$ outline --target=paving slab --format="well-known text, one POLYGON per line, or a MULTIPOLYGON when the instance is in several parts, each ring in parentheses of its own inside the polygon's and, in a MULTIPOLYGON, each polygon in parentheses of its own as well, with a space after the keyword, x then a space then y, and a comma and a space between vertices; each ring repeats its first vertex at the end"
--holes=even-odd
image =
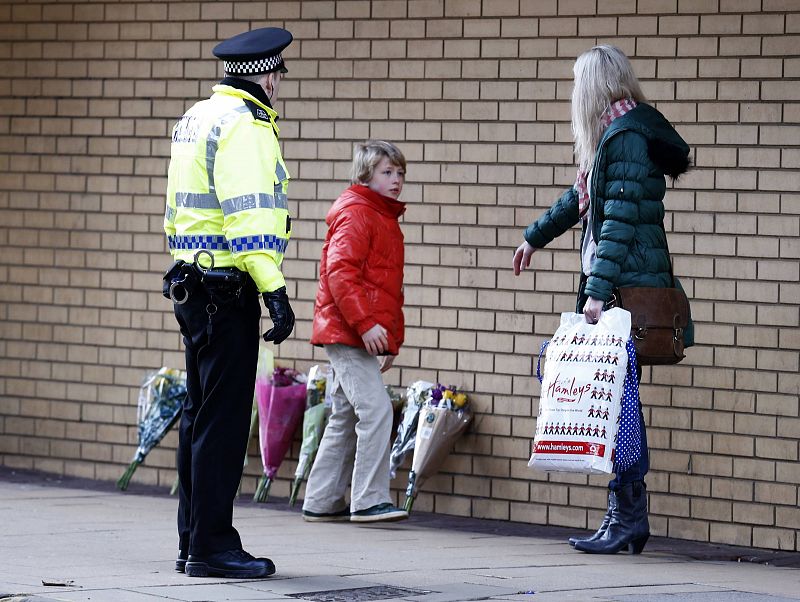
POLYGON ((454 517, 415 512, 408 521, 383 525, 358 525, 346 523, 304 523, 297 508, 290 509, 285 499, 276 498, 260 505, 243 498, 236 503, 235 520, 248 551, 273 558, 279 571, 272 578, 259 580, 193 579, 174 571, 176 499, 161 489, 132 484, 128 493, 115 491, 113 484, 0 469, 0 602, 153 602, 160 600, 186 602, 307 600, 311 602, 366 602, 370 600, 398 600, 412 602, 442 602, 475 600, 635 602, 781 602, 800 599, 800 554, 652 538, 642 555, 587 555, 574 550, 565 541, 576 530, 454 517))

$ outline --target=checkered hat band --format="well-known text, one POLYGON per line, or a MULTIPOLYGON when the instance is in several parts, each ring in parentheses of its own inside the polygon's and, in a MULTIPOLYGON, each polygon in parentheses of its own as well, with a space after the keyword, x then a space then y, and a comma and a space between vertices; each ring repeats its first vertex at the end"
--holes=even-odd
POLYGON ((223 61, 224 65, 224 71, 231 74, 244 75, 252 75, 270 72, 283 62, 282 53, 278 55, 253 61, 241 62, 227 61, 223 61))

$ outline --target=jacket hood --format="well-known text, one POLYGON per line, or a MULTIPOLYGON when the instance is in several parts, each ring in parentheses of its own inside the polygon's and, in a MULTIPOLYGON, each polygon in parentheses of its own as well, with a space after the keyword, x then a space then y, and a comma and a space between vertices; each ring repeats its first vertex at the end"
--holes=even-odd
POLYGON ((639 103, 635 108, 613 121, 604 135, 603 142, 609 137, 620 130, 632 130, 641 134, 647 139, 648 151, 651 160, 667 175, 674 179, 688 171, 691 163, 689 156, 690 148, 665 117, 656 109, 646 103, 639 103))
POLYGON ((397 219, 405 212, 406 204, 400 201, 378 194, 368 187, 361 185, 352 185, 340 195, 331 207, 326 217, 326 223, 330 226, 336 218, 345 208, 357 205, 363 205, 371 208, 389 217, 397 219))

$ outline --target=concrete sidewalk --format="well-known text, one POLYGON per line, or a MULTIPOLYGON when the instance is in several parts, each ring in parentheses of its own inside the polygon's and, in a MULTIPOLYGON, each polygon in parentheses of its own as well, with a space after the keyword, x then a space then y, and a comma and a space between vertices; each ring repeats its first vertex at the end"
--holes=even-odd
POLYGON ((478 600, 671 602, 762 601, 800 600, 800 556, 652 538, 643 555, 593 556, 574 551, 564 540, 571 530, 415 513, 408 522, 367 526, 344 523, 307 523, 281 499, 259 505, 244 500, 236 507, 236 522, 248 551, 274 559, 278 574, 268 579, 251 581, 190 578, 173 571, 176 543, 174 520, 176 500, 162 491, 133 485, 127 494, 115 491, 112 484, 73 479, 57 479, 0 468, 0 600, 116 602, 302 600, 325 602, 349 602, 379 600, 434 602, 478 600))

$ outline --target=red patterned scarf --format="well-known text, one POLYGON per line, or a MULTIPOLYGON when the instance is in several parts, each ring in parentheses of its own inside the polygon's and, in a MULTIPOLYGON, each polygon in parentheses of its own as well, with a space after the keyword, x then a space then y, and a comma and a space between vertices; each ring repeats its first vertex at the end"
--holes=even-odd
MULTIPOLYGON (((601 119, 603 131, 606 130, 613 120, 625 114, 637 106, 637 102, 632 99, 622 99, 613 103, 603 115, 601 119)), ((576 181, 574 186, 578 194, 579 210, 579 217, 583 220, 589 208, 590 200, 587 181, 589 173, 578 168, 576 181)))

